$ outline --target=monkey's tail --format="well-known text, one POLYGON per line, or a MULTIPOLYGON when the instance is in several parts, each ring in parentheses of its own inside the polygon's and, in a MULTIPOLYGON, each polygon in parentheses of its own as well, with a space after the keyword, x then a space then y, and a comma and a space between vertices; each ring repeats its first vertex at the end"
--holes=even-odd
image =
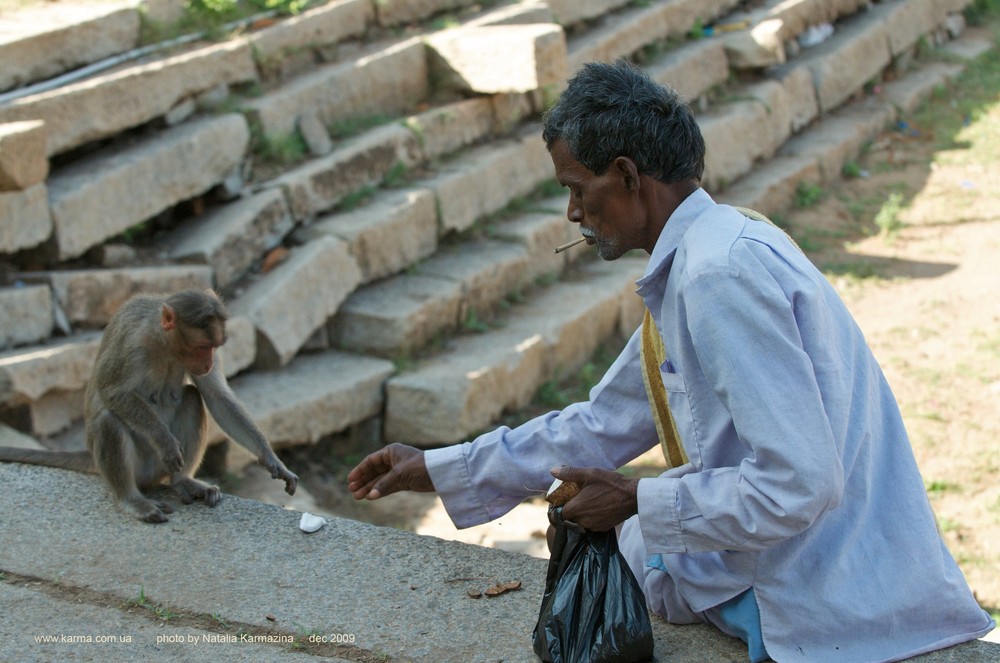
POLYGON ((87 473, 97 473, 96 464, 89 450, 67 452, 27 449, 11 447, 0 447, 0 462, 13 462, 52 467, 87 473))

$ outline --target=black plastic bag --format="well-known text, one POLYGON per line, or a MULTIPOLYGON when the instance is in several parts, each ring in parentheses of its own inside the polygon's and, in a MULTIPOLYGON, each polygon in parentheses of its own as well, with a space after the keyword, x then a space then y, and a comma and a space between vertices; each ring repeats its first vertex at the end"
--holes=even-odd
POLYGON ((549 520, 555 528, 555 538, 547 571, 545 588, 538 620, 533 635, 534 652, 544 661, 551 663, 630 663, 651 660, 653 653, 653 636, 645 600, 640 586, 619 551, 615 531, 593 532, 562 521, 562 507, 549 507, 549 520))

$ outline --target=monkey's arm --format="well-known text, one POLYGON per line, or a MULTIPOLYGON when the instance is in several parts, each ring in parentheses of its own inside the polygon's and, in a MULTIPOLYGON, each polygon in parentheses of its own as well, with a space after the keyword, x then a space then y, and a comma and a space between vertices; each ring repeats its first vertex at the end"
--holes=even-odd
POLYGON ((206 376, 192 378, 200 392, 211 415, 225 433, 232 439, 256 455, 260 464, 267 468, 273 478, 283 480, 286 486, 285 490, 290 495, 294 494, 298 480, 298 476, 288 470, 274 452, 266 438, 254 423, 246 410, 233 393, 218 364, 206 376))
POLYGON ((149 405, 136 391, 120 387, 109 389, 102 389, 102 399, 106 408, 128 427, 131 431, 147 437, 159 451, 161 460, 168 471, 172 473, 180 471, 183 466, 183 458, 178 441, 149 405))

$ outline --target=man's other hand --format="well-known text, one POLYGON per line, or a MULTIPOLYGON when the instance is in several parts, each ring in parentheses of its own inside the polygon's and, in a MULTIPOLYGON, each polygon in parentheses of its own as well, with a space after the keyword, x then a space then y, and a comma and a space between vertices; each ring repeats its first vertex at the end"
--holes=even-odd
POLYGON ((405 490, 421 492, 434 492, 434 487, 427 470, 423 451, 410 446, 394 443, 368 455, 348 474, 348 488, 356 500, 365 499, 374 500, 393 493, 405 490))
POLYGON ((552 475, 564 481, 576 482, 582 486, 581 492, 563 506, 563 519, 577 524, 591 531, 608 531, 638 512, 637 493, 638 479, 630 479, 615 471, 593 468, 576 468, 564 466, 550 470, 552 475))

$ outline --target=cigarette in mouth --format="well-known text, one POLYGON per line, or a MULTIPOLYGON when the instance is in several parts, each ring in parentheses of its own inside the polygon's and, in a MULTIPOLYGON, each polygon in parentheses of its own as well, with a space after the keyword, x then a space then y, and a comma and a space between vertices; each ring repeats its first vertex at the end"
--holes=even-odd
POLYGON ((582 236, 577 239, 554 248, 554 253, 559 253, 568 249, 576 245, 586 241, 586 237, 582 236))

